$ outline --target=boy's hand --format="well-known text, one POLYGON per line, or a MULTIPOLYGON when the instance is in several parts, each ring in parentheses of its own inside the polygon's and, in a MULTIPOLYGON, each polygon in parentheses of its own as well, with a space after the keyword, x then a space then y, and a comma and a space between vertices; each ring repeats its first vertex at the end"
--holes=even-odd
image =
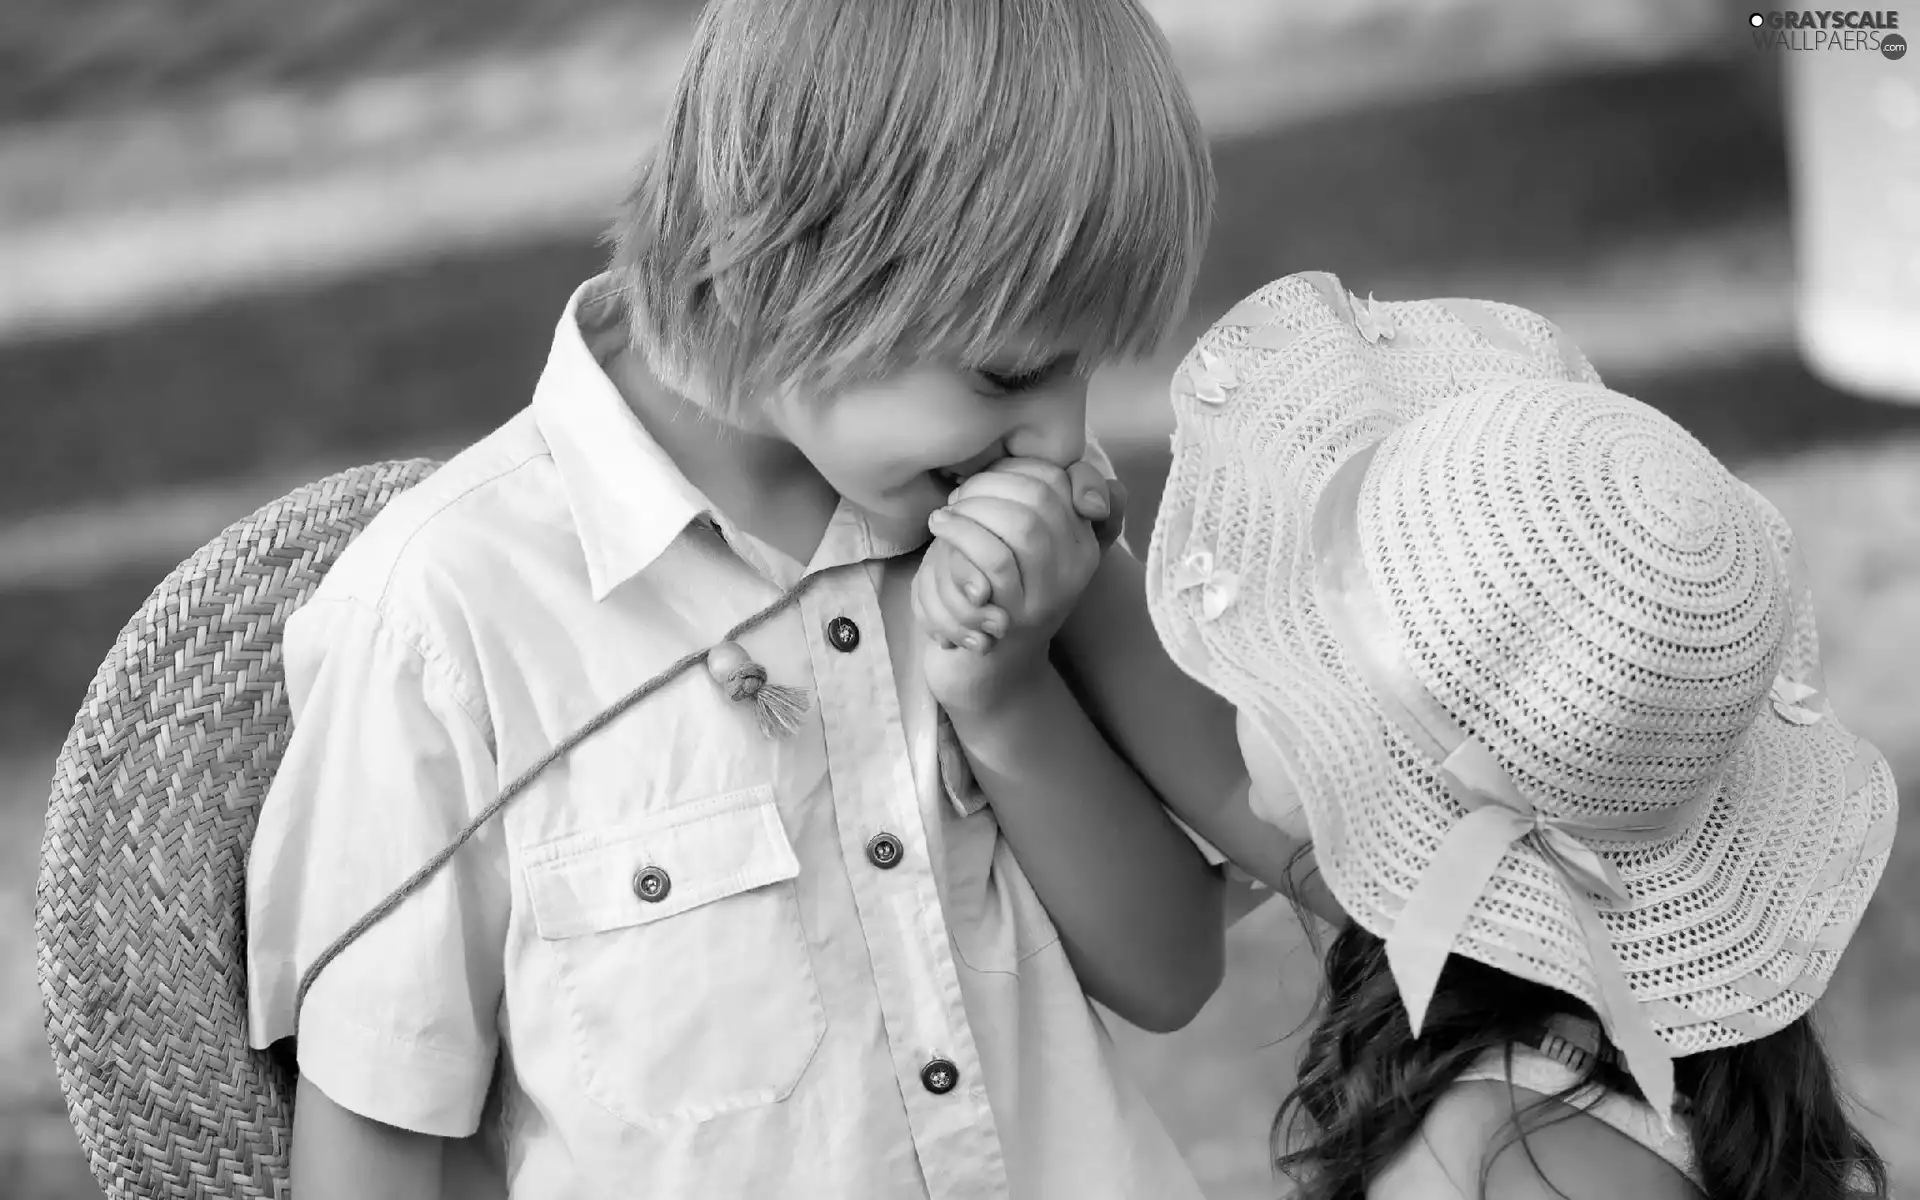
POLYGON ((927 661, 928 684, 948 710, 986 708, 1021 678, 1046 665, 1049 643, 1098 567, 1101 555, 1120 527, 1125 490, 1108 491, 1108 481, 1089 464, 1077 464, 1071 472, 1039 461, 1009 459, 968 480, 930 524, 936 540, 922 564, 913 592, 916 616, 935 645, 927 661), (1104 528, 1098 533, 1086 517, 1098 515, 1104 528))

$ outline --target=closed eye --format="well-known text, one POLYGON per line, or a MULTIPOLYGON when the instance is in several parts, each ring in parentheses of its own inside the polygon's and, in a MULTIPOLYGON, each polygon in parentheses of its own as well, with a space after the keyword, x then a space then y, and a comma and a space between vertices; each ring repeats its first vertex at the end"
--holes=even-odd
POLYGON ((981 377, 997 389, 1006 392, 1018 392, 1028 390, 1044 382, 1050 372, 1036 371, 1013 375, 981 370, 981 377))
POLYGON ((1071 365, 1071 357, 1063 356, 1032 370, 1015 373, 981 369, 977 372, 982 379, 1001 392, 1016 393, 1031 390, 1050 381, 1071 365))

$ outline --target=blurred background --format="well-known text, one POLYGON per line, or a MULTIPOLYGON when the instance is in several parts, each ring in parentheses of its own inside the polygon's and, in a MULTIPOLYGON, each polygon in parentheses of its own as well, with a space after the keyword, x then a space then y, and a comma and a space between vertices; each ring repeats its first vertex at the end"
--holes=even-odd
MULTIPOLYGON (((75 1144, 44 1043, 32 963, 32 894, 51 763, 95 667, 121 625, 168 569, 228 523, 293 487, 354 463, 457 449, 525 404, 566 294, 600 264, 596 233, 668 99, 697 0, 140 0, 7 0, 0 8, 0 805, 0 1195, 21 1200, 98 1198, 75 1144)), ((1524 304, 1557 320, 1610 381, 1673 414, 1781 507, 1802 535, 1817 583, 1834 702, 1920 788, 1920 56, 1784 44, 1726 0, 1157 0, 1215 141, 1222 202, 1190 334, 1270 277, 1321 268, 1384 298, 1463 294, 1524 304)), ((1316 979, 1292 915, 1272 905, 1234 930, 1229 983, 1193 1028, 1165 1038, 1120 1031, 1158 1106, 1218 1200, 1276 1196, 1265 1145, 1316 979)), ((1833 1043, 1903 1196, 1920 1193, 1920 824, 1907 821, 1880 894, 1824 1003, 1833 1043)), ((1165 387, 1176 353, 1100 379, 1095 420, 1135 494, 1135 539, 1143 539, 1166 465, 1165 387)))

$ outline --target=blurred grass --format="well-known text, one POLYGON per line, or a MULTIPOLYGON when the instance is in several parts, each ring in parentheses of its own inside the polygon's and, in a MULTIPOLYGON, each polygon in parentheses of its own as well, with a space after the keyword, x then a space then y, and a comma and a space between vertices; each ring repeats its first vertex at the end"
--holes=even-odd
POLYGON ((254 88, 306 88, 331 86, 353 78, 430 66, 487 49, 527 49, 563 43, 605 23, 687 18, 699 8, 699 0, 311 0, 279 5, 245 0, 9 0, 0 7, 0 126, 105 114, 137 107, 188 104, 254 88))

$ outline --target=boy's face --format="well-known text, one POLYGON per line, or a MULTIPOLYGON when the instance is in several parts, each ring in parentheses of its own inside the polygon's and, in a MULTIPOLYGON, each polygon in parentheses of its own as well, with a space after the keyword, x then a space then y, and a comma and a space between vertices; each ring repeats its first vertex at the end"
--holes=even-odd
POLYGON ((1084 457, 1087 379, 1075 373, 1072 355, 1060 355, 1041 369, 1002 373, 991 365, 979 371, 926 363, 847 387, 830 396, 793 395, 773 404, 767 415, 780 434, 798 448, 841 496, 865 510, 887 537, 911 541, 924 533, 928 516, 943 505, 960 481, 1004 457, 1036 458, 1066 467, 1084 457))

